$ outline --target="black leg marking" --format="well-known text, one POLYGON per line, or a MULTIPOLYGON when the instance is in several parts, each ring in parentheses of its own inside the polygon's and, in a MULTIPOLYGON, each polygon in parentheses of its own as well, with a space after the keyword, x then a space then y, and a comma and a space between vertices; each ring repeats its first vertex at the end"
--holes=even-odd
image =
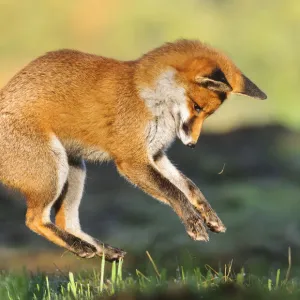
POLYGON ((161 151, 159 151, 155 154, 153 156, 153 160, 156 162, 160 160, 164 155, 164 152, 160 150, 161 151))
POLYGON ((49 223, 44 225, 45 227, 49 229, 56 235, 60 238, 70 247, 71 251, 81 257, 91 257, 95 256, 97 251, 96 247, 69 233, 60 229, 60 228, 51 223, 49 223))
POLYGON ((176 212, 183 222, 190 237, 195 240, 201 240, 208 241, 209 238, 204 226, 201 215, 197 211, 192 205, 186 197, 184 193, 180 190, 154 168, 150 165, 147 165, 150 176, 154 181, 159 189, 159 190, 163 191, 166 197, 176 212))

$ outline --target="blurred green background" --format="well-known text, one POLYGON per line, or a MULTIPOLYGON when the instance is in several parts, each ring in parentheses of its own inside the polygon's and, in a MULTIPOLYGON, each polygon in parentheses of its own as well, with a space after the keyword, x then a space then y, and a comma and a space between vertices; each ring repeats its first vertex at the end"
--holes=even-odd
POLYGON ((73 48, 122 59, 133 59, 161 43, 179 38, 197 38, 221 49, 231 56, 238 66, 268 94, 270 101, 263 103, 255 103, 243 98, 232 99, 209 123, 209 128, 227 129, 242 123, 263 123, 275 120, 293 127, 300 127, 298 92, 298 86, 300 75, 300 37, 299 32, 300 8, 299 1, 263 0, 242 1, 236 0, 154 0, 149 1, 127 0, 63 0, 25 1, 1 0, 0 13, 0 84, 2 85, 21 67, 37 56, 47 51, 60 48, 73 48))
MULTIPOLYGON (((63 0, 26 1, 0 0, 0 86, 4 85, 13 74, 35 57, 47 51, 63 48, 71 48, 121 59, 133 59, 164 42, 182 38, 197 38, 225 51, 246 75, 254 81, 269 96, 266 102, 239 96, 231 97, 206 123, 198 148, 194 151, 184 148, 178 141, 170 152, 171 157, 179 164, 180 168, 198 184, 228 227, 225 235, 211 235, 211 241, 207 244, 190 241, 175 214, 168 208, 151 199, 119 178, 112 164, 101 166, 88 166, 88 177, 86 191, 81 209, 83 228, 97 237, 129 251, 128 264, 134 264, 144 257, 144 251, 148 249, 166 264, 174 264, 186 253, 200 263, 209 262, 216 265, 234 258, 238 263, 256 269, 286 264, 287 248, 291 245, 293 254, 300 250, 300 224, 299 219, 300 197, 300 133, 300 105, 298 88, 300 80, 300 3, 296 0, 283 1, 279 0, 153 0, 149 1, 127 0, 63 0), (218 174, 225 165, 223 174, 218 174)), ((54 263, 61 267, 70 265, 83 268, 96 263, 79 260, 67 254, 60 257, 63 252, 29 231, 24 224, 25 205, 14 192, 1 188, 0 193, 0 268, 12 268, 24 265, 43 268, 52 268, 54 263)), ((294 264, 300 266, 300 257, 295 254, 294 264)))

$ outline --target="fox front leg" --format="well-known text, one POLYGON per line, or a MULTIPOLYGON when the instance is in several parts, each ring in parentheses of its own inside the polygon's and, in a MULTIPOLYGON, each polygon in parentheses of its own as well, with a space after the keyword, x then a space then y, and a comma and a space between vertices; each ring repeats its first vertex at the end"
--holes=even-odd
POLYGON ((209 203, 206 199, 205 197, 196 185, 188 178, 184 175, 182 174, 183 177, 186 181, 191 195, 189 199, 190 199, 191 203, 195 206, 200 213, 209 229, 214 232, 225 232, 226 228, 216 213, 212 208, 209 203))
POLYGON ((192 204, 198 210, 202 217, 205 223, 210 230, 214 232, 225 232, 226 229, 222 222, 219 218, 216 213, 211 207, 209 203, 204 196, 197 186, 188 178, 183 174, 172 164, 168 158, 163 152, 159 152, 158 154, 153 157, 155 163, 157 167, 163 175, 179 189, 183 192, 192 204))
POLYGON ((155 198, 170 205, 179 217, 183 223, 189 236, 195 240, 209 241, 209 238, 201 216, 194 206, 190 203, 185 194, 172 183, 164 176, 157 169, 150 161, 139 162, 125 161, 116 163, 119 173, 129 180, 132 183, 140 188, 145 192, 155 198))

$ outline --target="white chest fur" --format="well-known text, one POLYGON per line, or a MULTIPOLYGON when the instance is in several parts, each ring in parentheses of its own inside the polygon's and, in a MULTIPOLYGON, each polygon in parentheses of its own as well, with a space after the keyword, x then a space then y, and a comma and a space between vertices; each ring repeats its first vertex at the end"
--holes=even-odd
POLYGON ((156 153, 160 150, 167 148, 174 140, 176 136, 176 122, 173 115, 167 111, 161 114, 160 116, 156 116, 155 119, 150 122, 148 126, 147 140, 148 144, 148 151, 150 155, 154 155, 156 153))
POLYGON ((150 122, 146 131, 146 139, 147 137, 149 155, 153 155, 159 151, 168 147, 173 141, 183 121, 188 118, 188 111, 186 103, 186 92, 184 88, 177 84, 174 78, 175 70, 170 69, 159 76, 154 87, 152 88, 145 88, 141 90, 140 95, 153 115, 153 120, 150 122))

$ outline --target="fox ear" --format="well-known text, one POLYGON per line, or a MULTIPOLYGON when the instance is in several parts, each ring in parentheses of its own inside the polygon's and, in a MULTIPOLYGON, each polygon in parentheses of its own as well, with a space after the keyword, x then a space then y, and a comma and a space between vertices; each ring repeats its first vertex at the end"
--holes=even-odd
POLYGON ((201 75, 196 75, 195 80, 200 86, 204 87, 213 91, 222 92, 231 92, 232 88, 228 82, 224 74, 220 68, 215 68, 212 72, 211 74, 205 76, 201 75))
POLYGON ((232 90, 231 86, 221 81, 214 80, 208 77, 196 76, 195 81, 201 86, 210 90, 220 92, 231 92, 232 90))
POLYGON ((243 74, 242 75, 242 87, 240 91, 234 93, 238 94, 242 94, 250 97, 259 99, 263 100, 267 98, 267 95, 262 91, 248 78, 243 74))

